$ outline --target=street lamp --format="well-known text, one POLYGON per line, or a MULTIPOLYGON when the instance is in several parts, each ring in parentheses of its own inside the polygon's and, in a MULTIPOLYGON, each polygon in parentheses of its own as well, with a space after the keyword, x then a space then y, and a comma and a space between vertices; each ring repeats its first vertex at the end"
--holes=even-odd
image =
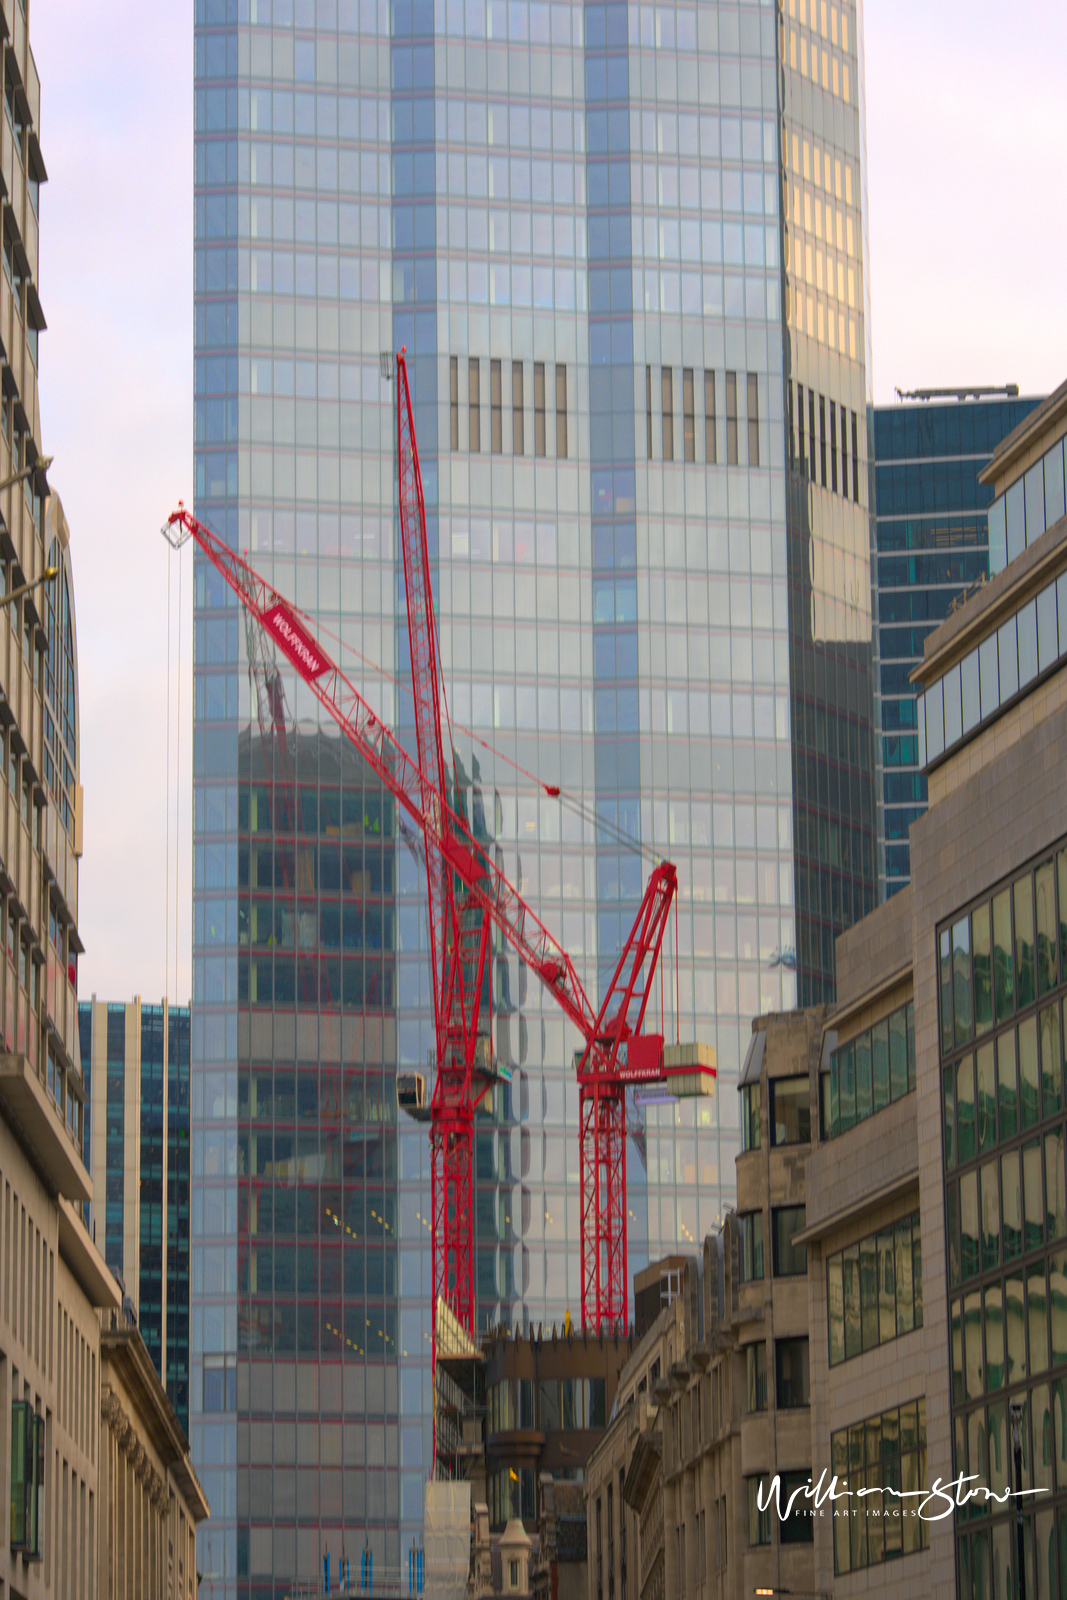
POLYGON ((1010 1403, 1010 1418, 1013 1448, 1014 1473, 1017 1498, 1016 1505, 1016 1527, 1019 1600, 1026 1600, 1025 1549, 1022 1492, 1022 1429, 1023 1403, 1017 1399, 1010 1403))
POLYGON ((0 596, 0 607, 6 606, 21 598, 32 591, 57 577, 59 572, 59 567, 47 567, 39 577, 31 581, 18 586, 9 592, 0 596))
POLYGON ((32 463, 20 469, 0 482, 0 494, 17 483, 37 473, 45 474, 50 467, 54 458, 50 456, 38 456, 32 463))

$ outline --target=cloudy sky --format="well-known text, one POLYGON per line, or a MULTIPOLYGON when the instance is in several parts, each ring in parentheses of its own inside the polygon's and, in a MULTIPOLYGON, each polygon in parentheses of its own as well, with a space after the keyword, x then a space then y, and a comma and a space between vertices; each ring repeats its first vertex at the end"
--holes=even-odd
MULTIPOLYGON (((192 501, 192 7, 112 0, 102 28, 97 7, 66 0, 31 0, 31 38, 42 83, 41 139, 50 180, 42 192, 40 292, 49 327, 41 342, 42 449, 56 457, 50 478, 68 513, 76 590, 85 820, 79 927, 87 947, 78 983, 82 997, 188 999, 190 988, 191 557, 171 557, 157 530, 180 497, 192 501)), ((1067 127, 1062 65, 1067 58, 1067 7, 1059 0, 925 0, 866 0, 866 72, 875 400, 888 403, 899 388, 1018 382, 1023 393, 1044 393, 1067 377, 1067 319, 1062 305, 1067 232, 1062 176, 1067 127)))

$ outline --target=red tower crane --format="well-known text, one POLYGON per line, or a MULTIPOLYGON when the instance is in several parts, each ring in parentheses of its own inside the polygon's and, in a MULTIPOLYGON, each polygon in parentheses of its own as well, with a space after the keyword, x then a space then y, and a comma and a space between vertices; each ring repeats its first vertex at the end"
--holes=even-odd
POLYGON ((665 1050, 662 1036, 641 1034, 678 878, 674 864, 660 861, 652 873, 600 1010, 589 1001, 572 961, 477 840, 449 798, 440 717, 441 689, 421 483, 404 352, 397 359, 401 523, 416 712, 417 761, 406 751, 313 637, 303 616, 215 534, 180 505, 162 530, 174 548, 193 538, 249 612, 255 617, 421 832, 425 842, 438 1072, 431 1107, 434 1305, 441 1297, 473 1335, 473 1122, 476 1106, 494 1081, 482 997, 490 924, 495 925, 583 1035, 584 1049, 576 1056, 580 1112, 582 1320, 585 1327, 627 1324, 626 1087, 669 1081, 675 1096, 708 1093, 715 1074, 713 1053, 698 1045, 665 1050))

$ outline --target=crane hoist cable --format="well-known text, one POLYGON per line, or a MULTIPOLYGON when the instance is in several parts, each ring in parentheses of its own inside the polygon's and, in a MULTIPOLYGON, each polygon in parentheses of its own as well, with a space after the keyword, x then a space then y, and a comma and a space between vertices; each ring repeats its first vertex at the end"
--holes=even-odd
MULTIPOLYGON (((464 724, 452 720, 446 696, 442 695, 452 761, 455 770, 454 729, 526 779, 547 798, 559 799, 561 807, 632 854, 656 865, 666 859, 663 853, 632 834, 621 825, 602 816, 595 807, 579 795, 559 785, 549 784, 464 724)), ((335 643, 341 651, 353 657, 381 680, 391 685, 400 694, 411 695, 410 687, 346 641, 342 636, 296 606, 291 604, 290 609, 307 626, 316 629, 320 636, 335 643)))

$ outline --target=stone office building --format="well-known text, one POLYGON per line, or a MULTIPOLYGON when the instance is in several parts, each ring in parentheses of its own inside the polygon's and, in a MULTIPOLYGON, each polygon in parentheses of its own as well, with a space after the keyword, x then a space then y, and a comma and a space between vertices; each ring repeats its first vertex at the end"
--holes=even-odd
POLYGON ((885 1596, 925 1594, 1056 1596, 1067 1586, 1067 1190, 1063 1004, 1067 994, 1067 814, 1062 801, 1067 742, 1067 523, 1064 494, 1067 383, 1000 443, 982 477, 994 492, 989 517, 993 578, 928 637, 918 670, 920 759, 928 781, 929 810, 911 829, 911 885, 838 942, 838 1000, 821 1099, 829 1139, 810 1163, 806 1239, 811 1258, 815 1454, 855 1477, 862 1472, 906 1489, 962 1474, 1001 1497, 1025 1489, 1021 1572, 1013 1502, 981 1499, 953 1518, 891 1533, 865 1518, 836 1540, 816 1524, 817 1586, 844 1597, 877 1588, 885 1596))
POLYGON ((652 1600, 675 1595, 740 1600, 762 1586, 800 1593, 812 1590, 814 1569, 813 1522, 807 1503, 779 1519, 771 1485, 777 1473, 783 1513, 793 1491, 808 1481, 812 1466, 809 1353, 810 1290, 804 1236, 807 1167, 817 1126, 818 1086, 825 1008, 757 1018, 741 1075, 743 1149, 736 1163, 738 1211, 729 1213, 721 1230, 704 1241, 703 1259, 674 1262, 662 1282, 677 1285, 672 1299, 650 1328, 621 1375, 615 1412, 604 1439, 590 1457, 586 1476, 589 1600, 652 1600))

